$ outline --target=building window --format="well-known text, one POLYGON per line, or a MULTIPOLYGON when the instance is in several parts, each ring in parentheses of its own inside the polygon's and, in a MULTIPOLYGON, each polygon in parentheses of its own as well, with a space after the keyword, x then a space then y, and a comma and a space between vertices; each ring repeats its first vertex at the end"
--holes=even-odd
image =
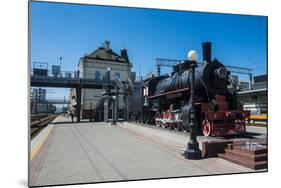
POLYGON ((108 80, 109 74, 109 72, 107 70, 105 73, 105 80, 108 80))
POLYGON ((100 80, 100 71, 96 71, 95 74, 95 80, 100 80))

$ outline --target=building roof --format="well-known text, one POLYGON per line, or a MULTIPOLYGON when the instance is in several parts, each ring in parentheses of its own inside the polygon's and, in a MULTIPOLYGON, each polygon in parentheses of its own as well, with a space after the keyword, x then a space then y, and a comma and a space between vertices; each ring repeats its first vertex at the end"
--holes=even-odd
POLYGON ((102 60, 113 61, 118 62, 129 63, 128 60, 127 60, 123 57, 122 57, 114 52, 110 49, 107 50, 103 47, 99 47, 99 48, 95 50, 95 51, 90 54, 85 56, 84 58, 94 59, 98 60, 102 60))

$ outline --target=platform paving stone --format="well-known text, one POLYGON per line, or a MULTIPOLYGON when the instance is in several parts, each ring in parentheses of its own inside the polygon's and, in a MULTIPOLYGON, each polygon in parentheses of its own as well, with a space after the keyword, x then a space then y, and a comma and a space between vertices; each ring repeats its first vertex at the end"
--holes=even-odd
POLYGON ((205 159, 196 161, 184 159, 180 154, 180 150, 185 147, 188 138, 184 135, 178 135, 167 132, 157 134, 157 129, 151 129, 128 123, 122 124, 120 123, 116 126, 112 126, 108 123, 101 122, 97 123, 91 122, 71 123, 69 118, 59 117, 47 139, 38 152, 31 161, 30 182, 30 186, 37 186, 61 184, 69 184, 93 182, 115 181, 141 179, 160 178, 186 176, 232 173, 247 172, 252 172, 253 170, 231 163, 222 159, 214 158, 205 159))

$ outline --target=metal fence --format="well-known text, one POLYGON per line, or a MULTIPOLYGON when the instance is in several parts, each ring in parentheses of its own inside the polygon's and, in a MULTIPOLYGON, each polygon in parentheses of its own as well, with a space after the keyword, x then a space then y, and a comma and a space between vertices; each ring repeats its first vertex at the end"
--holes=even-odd
MULTIPOLYGON (((42 69, 31 69, 31 76, 35 78, 54 79, 76 79, 80 78, 98 81, 107 81, 107 75, 101 75, 98 77, 97 78, 96 73, 88 73, 76 71, 60 71, 60 73, 58 74, 53 74, 52 70, 42 69)), ((112 74, 111 72, 110 76, 110 80, 116 80, 116 76, 119 76, 122 81, 126 81, 127 79, 127 77, 121 74, 112 74)), ((136 77, 136 80, 141 80, 141 78, 136 77)))

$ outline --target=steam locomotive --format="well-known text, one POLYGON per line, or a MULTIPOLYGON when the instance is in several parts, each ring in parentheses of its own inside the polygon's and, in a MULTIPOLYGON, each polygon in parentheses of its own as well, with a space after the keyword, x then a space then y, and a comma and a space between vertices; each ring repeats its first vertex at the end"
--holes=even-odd
MULTIPOLYGON (((199 132, 206 136, 216 136, 237 135, 245 132, 245 125, 250 114, 248 111, 243 111, 237 100, 236 91, 228 88, 230 81, 229 77, 230 73, 222 63, 216 59, 212 59, 211 54, 211 42, 206 42, 202 44, 203 52, 203 62, 196 65, 194 78, 194 102, 197 127, 199 132)), ((154 124, 159 127, 178 130, 182 129, 189 130, 190 114, 191 107, 190 92, 191 74, 190 67, 192 57, 189 57, 189 59, 181 62, 173 66, 173 71, 171 76, 165 75, 151 78, 144 80, 142 87, 142 114, 137 117, 132 114, 133 119, 139 118, 143 123, 154 124)), ((197 56, 196 52, 192 51, 191 56, 197 56)))

